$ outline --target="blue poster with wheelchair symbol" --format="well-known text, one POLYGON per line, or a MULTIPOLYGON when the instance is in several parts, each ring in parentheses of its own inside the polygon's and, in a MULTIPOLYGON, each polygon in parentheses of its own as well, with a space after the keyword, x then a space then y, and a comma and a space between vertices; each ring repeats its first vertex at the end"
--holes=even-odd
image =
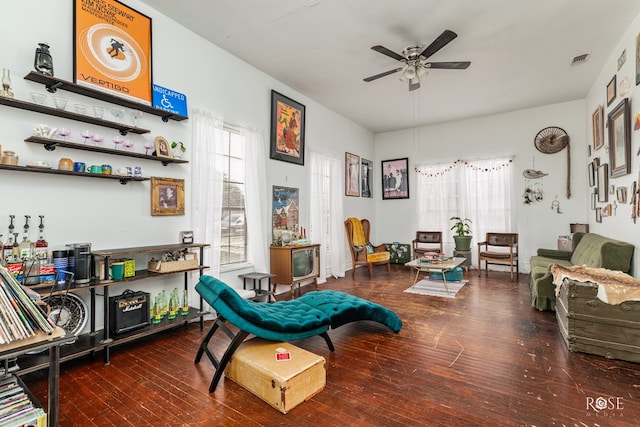
POLYGON ((188 117, 187 102, 186 95, 164 87, 154 84, 153 85, 153 95, 152 99, 153 103, 153 107, 159 109, 170 112, 177 115, 188 117))

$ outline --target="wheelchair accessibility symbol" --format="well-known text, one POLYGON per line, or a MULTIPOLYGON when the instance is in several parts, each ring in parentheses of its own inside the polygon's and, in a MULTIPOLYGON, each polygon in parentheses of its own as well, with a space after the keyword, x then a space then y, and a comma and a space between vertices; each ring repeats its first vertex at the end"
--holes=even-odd
POLYGON ((183 116, 188 118, 187 107, 187 99, 184 94, 153 84, 153 107, 159 109, 183 116))

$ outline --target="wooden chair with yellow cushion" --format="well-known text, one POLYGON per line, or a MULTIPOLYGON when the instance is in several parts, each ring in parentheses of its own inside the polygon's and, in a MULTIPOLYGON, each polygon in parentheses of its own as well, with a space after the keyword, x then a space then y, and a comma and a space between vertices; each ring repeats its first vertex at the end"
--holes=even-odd
POLYGON ((375 246, 371 244, 369 240, 370 230, 370 222, 366 219, 360 219, 351 217, 344 222, 352 260, 352 277, 355 277, 355 272, 358 267, 368 266, 370 278, 373 278, 373 267, 376 265, 387 265, 387 270, 390 274, 390 254, 386 249, 386 245, 383 244, 375 246))
POLYGON ((481 275, 482 269, 482 261, 485 261, 485 276, 487 276, 488 268, 488 264, 507 265, 510 267, 511 280, 514 280, 514 265, 516 272, 516 277, 519 273, 518 262, 518 233, 498 233, 488 232, 485 241, 478 243, 478 265, 479 275, 481 275))

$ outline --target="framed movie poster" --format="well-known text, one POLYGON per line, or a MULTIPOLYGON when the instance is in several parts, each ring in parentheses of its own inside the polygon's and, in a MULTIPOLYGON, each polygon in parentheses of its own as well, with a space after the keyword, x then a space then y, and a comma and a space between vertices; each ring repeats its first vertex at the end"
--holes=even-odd
POLYGON ((346 152, 345 155, 345 195, 359 197, 360 195, 360 190, 359 186, 360 182, 360 157, 356 155, 346 152))
POLYGON ((372 161, 361 158, 361 171, 360 175, 361 179, 361 197, 373 198, 372 189, 373 163, 372 161))
POLYGON ((382 176, 383 200, 390 199, 409 199, 408 158, 401 158, 399 159, 385 160, 381 162, 382 164, 382 176))
POLYGON ((273 90, 271 91, 271 127, 270 150, 270 158, 301 165, 304 165, 305 133, 305 106, 273 90))
POLYGON ((152 68, 151 56, 152 52, 151 19, 116 0, 104 0, 96 1, 74 0, 74 83, 134 101, 150 105, 152 100, 152 68))
POLYGON ((290 244, 293 237, 294 233, 298 231, 299 223, 299 189, 295 188, 279 186, 272 186, 272 193, 273 197, 272 202, 272 243, 275 245, 290 244))

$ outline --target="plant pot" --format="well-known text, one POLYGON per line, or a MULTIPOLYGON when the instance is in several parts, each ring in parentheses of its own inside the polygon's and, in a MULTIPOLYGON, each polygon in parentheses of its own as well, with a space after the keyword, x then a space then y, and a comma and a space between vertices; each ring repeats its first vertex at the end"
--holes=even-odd
POLYGON ((455 244, 455 250, 458 251, 470 251, 471 249, 471 244, 472 236, 453 236, 455 244))

